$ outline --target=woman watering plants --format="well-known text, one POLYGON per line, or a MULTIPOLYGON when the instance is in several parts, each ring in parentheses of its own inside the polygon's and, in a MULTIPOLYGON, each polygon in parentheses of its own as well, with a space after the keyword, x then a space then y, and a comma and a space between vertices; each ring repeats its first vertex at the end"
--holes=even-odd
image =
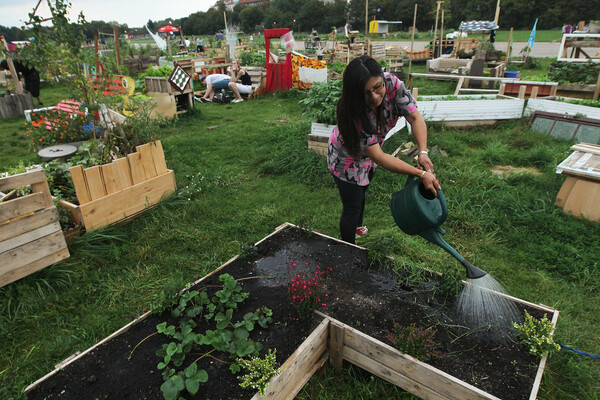
POLYGON ((366 191, 378 165, 392 172, 419 177, 427 189, 437 196, 436 189, 441 189, 440 182, 435 178, 433 164, 427 153, 427 125, 417 109, 415 101, 402 82, 393 75, 383 72, 378 62, 365 54, 352 60, 344 70, 342 95, 337 105, 337 125, 329 138, 327 162, 339 191, 343 209, 340 221, 341 239, 354 244, 356 235, 362 236, 367 230, 363 223, 363 217, 366 191), (387 133, 393 128, 401 117, 405 118, 410 125, 419 150, 418 159, 420 166, 415 167, 395 157, 383 152, 381 146, 387 133))

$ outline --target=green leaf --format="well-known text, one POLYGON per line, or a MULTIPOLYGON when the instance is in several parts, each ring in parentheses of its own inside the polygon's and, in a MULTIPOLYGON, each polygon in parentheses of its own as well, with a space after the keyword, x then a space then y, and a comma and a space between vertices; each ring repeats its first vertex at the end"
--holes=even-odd
POLYGON ((199 389, 199 382, 193 379, 186 379, 185 384, 186 388, 189 393, 193 395, 197 393, 199 389))
POLYGON ((161 385, 161 391, 165 399, 166 400, 176 400, 179 392, 185 388, 185 385, 183 380, 179 375, 175 375, 161 385))
POLYGON ((248 330, 239 328, 233 332, 233 336, 236 338, 240 339, 241 338, 246 338, 250 335, 249 334, 248 330))

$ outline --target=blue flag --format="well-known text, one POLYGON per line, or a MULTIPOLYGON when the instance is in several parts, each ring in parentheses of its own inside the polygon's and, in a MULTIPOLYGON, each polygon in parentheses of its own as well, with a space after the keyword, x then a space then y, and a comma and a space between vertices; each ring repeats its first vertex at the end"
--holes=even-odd
POLYGON ((531 50, 533 50, 534 46, 535 37, 536 33, 536 27, 538 19, 536 18, 533 29, 532 29, 528 42, 528 44, 531 50))

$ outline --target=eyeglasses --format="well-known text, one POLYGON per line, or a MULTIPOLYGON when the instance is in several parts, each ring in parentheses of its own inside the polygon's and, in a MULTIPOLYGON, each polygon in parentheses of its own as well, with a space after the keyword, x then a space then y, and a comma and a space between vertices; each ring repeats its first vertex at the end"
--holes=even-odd
POLYGON ((384 83, 382 79, 382 81, 373 87, 373 89, 369 90, 365 90, 364 94, 366 98, 367 96, 368 98, 369 94, 374 94, 380 92, 383 88, 384 90, 384 83))

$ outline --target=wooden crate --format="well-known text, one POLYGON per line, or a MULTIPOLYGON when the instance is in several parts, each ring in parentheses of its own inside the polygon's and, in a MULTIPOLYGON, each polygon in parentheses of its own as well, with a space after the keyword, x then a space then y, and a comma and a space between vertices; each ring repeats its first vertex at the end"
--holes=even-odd
POLYGON ((0 179, 0 192, 24 186, 31 186, 32 194, 3 201, 0 197, 0 287, 12 282, 64 259, 70 256, 59 222, 58 212, 52 200, 44 171, 41 169, 0 179))
POLYGON ((176 188, 174 172, 168 169, 165 160, 161 141, 157 141, 136 147, 137 152, 116 160, 111 163, 85 169, 81 166, 71 167, 70 171, 79 204, 75 205, 65 201, 59 201, 60 205, 70 210, 72 218, 88 231, 94 229, 131 218, 144 211, 149 207, 155 205, 165 196, 173 192, 176 188))
POLYGON ((148 76, 144 78, 146 87, 146 92, 149 93, 171 94, 176 95, 188 93, 192 92, 192 80, 190 79, 183 92, 183 93, 173 88, 173 86, 168 82, 168 78, 164 77, 150 77, 148 76))

